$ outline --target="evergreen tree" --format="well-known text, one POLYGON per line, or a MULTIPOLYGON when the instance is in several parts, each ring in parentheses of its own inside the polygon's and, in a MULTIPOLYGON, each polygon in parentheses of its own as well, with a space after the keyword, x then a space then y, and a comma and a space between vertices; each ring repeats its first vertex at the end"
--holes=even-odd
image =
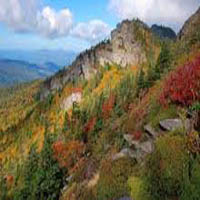
POLYGON ((25 166, 24 177, 25 177, 24 186, 14 197, 15 200, 55 200, 59 199, 60 191, 63 186, 64 181, 64 173, 63 169, 60 168, 58 163, 53 157, 53 153, 52 146, 53 140, 52 136, 48 135, 45 138, 44 146, 41 153, 37 153, 35 146, 32 147, 26 164, 25 166))
POLYGON ((165 42, 162 43, 161 52, 158 59, 157 63, 155 67, 155 76, 156 80, 160 79, 161 78, 161 74, 169 70, 171 66, 172 60, 172 58, 168 44, 165 42))
POLYGON ((137 95, 139 95, 140 91, 146 88, 147 88, 147 83, 145 79, 145 74, 143 70, 144 69, 141 69, 137 78, 137 95))
POLYGON ((147 76, 148 87, 151 87, 155 81, 159 80, 160 79, 162 74, 165 73, 170 70, 172 62, 172 58, 168 44, 165 42, 162 43, 161 51, 156 64, 154 67, 150 66, 148 71, 147 76))
POLYGON ((58 163, 53 157, 53 152, 52 147, 53 139, 52 135, 47 135, 45 139, 45 141, 43 149, 41 153, 41 160, 39 164, 39 168, 37 173, 38 179, 38 185, 40 189, 37 195, 38 199, 52 200, 56 200, 59 199, 60 191, 63 186, 64 175, 64 171, 60 168, 58 163))

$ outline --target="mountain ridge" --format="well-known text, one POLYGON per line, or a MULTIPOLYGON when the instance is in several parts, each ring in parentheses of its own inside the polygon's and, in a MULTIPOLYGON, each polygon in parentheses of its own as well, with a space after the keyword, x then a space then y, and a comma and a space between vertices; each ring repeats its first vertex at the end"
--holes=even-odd
POLYGON ((151 30, 156 34, 162 39, 170 39, 175 40, 176 38, 176 34, 173 30, 172 28, 160 25, 155 24, 151 26, 151 30))
POLYGON ((0 59, 0 85, 4 87, 7 87, 16 84, 31 81, 38 79, 44 79, 47 77, 52 75, 57 72, 60 68, 60 67, 53 63, 46 63, 42 65, 38 65, 30 63, 26 61, 17 60, 5 59, 0 59))
POLYGON ((177 36, 180 41, 187 40, 196 40, 200 37, 198 29, 199 31, 200 27, 200 8, 198 8, 196 12, 190 17, 189 18, 184 24, 180 31, 179 30, 178 36, 177 36))
POLYGON ((141 65, 146 62, 149 52, 147 51, 152 51, 151 54, 153 60, 156 60, 158 55, 156 55, 156 48, 159 49, 160 47, 157 36, 154 35, 151 30, 146 24, 139 20, 125 20, 120 23, 117 26, 111 33, 111 39, 104 41, 89 49, 79 54, 71 65, 68 69, 64 69, 54 76, 50 77, 44 84, 43 89, 41 93, 41 99, 45 98, 52 91, 57 90, 62 88, 66 83, 71 81, 77 77, 83 77, 87 79, 90 77, 90 74, 96 73, 97 69, 96 67, 105 65, 114 64, 119 65, 123 67, 132 66, 137 66, 141 65), (149 38, 148 49, 147 47, 145 51, 145 46, 147 43, 147 38, 149 38))

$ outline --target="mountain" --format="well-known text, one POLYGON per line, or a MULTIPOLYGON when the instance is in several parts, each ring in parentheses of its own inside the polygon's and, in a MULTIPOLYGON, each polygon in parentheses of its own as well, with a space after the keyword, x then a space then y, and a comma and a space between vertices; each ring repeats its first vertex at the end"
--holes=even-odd
POLYGON ((176 34, 171 28, 163 26, 159 26, 155 24, 153 26, 152 24, 151 30, 157 35, 161 38, 163 39, 168 38, 166 39, 171 39, 175 40, 176 38, 176 34))
MULTIPOLYGON (((81 53, 69 67, 61 70, 44 81, 36 81, 7 88, 0 88, 0 199, 29 200, 49 200, 162 200, 198 200, 200 195, 200 91, 200 55, 199 48, 200 38, 196 38, 195 43, 186 44, 193 38, 193 34, 199 31, 198 26, 193 26, 193 16, 183 27, 181 36, 174 40, 164 40, 154 34, 149 27, 139 20, 125 20, 112 32, 110 40, 102 42, 96 46, 81 53)), ((46 62, 46 68, 54 68, 54 64, 46 62)))
POLYGON ((0 59, 20 60, 22 60, 30 63, 34 63, 38 65, 42 65, 47 62, 51 62, 62 67, 67 66, 65 65, 70 65, 73 60, 74 60, 77 53, 72 51, 58 50, 44 50, 46 49, 40 50, 20 50, 16 49, 18 50, 0 50, 0 59))
POLYGON ((200 31, 199 32, 200 28, 200 7, 185 23, 184 25, 178 34, 178 38, 181 40, 185 40, 190 39, 188 40, 195 39, 199 39, 200 31))
POLYGON ((4 59, 0 59, 0 86, 8 86, 18 83, 26 82, 38 79, 43 79, 57 72, 60 68, 60 67, 53 63, 46 63, 43 65, 30 64, 30 63, 24 61, 14 60, 4 59))
POLYGON ((98 66, 102 66, 111 64, 119 65, 123 67, 134 66, 139 66, 144 63, 148 62, 148 57, 151 53, 151 62, 155 62, 157 58, 160 46, 159 39, 155 37, 150 28, 145 24, 139 20, 126 20, 119 24, 118 24, 116 29, 112 31, 111 35, 111 39, 102 42, 88 50, 85 51, 79 54, 71 66, 65 69, 49 79, 45 82, 41 97, 46 96, 50 93, 51 90, 60 89, 68 82, 81 76, 87 79, 91 76, 89 75, 98 72, 98 66))

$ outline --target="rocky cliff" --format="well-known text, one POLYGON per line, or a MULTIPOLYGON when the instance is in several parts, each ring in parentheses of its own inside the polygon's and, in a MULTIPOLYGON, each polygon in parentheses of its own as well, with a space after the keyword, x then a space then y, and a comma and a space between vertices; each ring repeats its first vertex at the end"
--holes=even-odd
POLYGON ((150 47, 149 41, 154 42, 153 35, 150 28, 142 22, 138 20, 134 20, 130 21, 126 20, 121 23, 117 25, 116 29, 112 30, 110 39, 104 41, 80 54, 75 60, 70 67, 66 68, 47 80, 44 84, 42 89, 41 96, 42 99, 46 97, 50 92, 55 91, 61 89, 66 83, 75 79, 80 76, 88 79, 90 76, 90 74, 96 73, 99 66, 103 66, 107 64, 114 64, 119 65, 122 67, 134 66, 138 66, 143 63, 147 62, 147 46, 150 47))
POLYGON ((191 40, 189 41, 193 40, 200 39, 200 7, 185 23, 181 30, 180 31, 178 35, 178 39, 182 41, 187 40, 191 40))

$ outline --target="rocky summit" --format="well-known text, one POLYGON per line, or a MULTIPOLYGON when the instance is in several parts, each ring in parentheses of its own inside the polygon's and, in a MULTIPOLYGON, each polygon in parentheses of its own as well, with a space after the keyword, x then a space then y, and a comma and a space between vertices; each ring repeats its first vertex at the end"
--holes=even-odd
POLYGON ((178 34, 178 38, 181 40, 188 40, 186 39, 190 40, 195 38, 193 37, 199 37, 199 31, 198 31, 200 28, 200 7, 185 23, 184 25, 178 34))
POLYGON ((48 96, 50 92, 55 90, 62 89, 64 85, 68 82, 72 81, 78 77, 82 77, 88 79, 90 78, 91 74, 95 74, 98 70, 98 66, 104 66, 109 64, 113 64, 118 65, 122 67, 127 67, 134 66, 138 67, 147 62, 148 53, 147 51, 146 44, 151 48, 153 56, 156 54, 153 49, 153 44, 159 48, 159 44, 156 40, 156 37, 148 26, 139 20, 125 20, 117 25, 117 28, 112 31, 110 38, 102 42, 88 50, 85 51, 80 54, 71 65, 50 78, 44 83, 44 87, 41 94, 41 98, 48 96), (149 45, 147 40, 149 38, 149 45))

